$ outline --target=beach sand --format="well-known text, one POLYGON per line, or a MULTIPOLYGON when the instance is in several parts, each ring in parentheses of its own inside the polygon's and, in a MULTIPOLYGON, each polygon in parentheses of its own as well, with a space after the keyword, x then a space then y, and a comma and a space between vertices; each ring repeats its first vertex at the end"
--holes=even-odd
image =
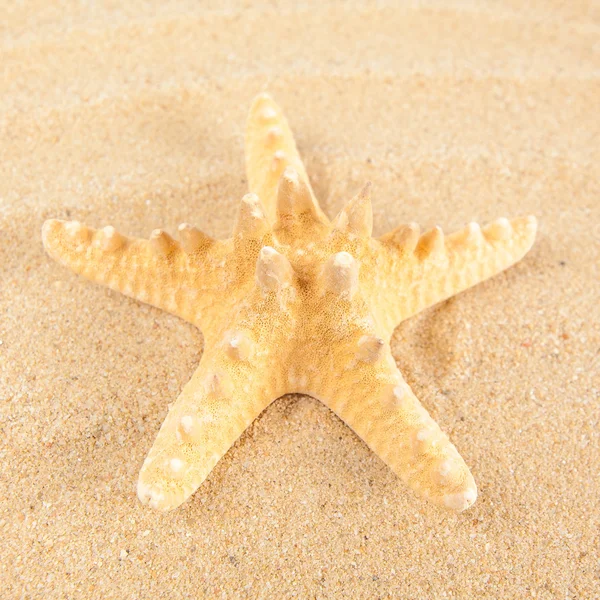
POLYGON ((2 598, 600 598, 600 460, 600 4, 586 1, 480 2, 461 0, 398 2, 252 2, 114 1, 29 0, 5 5, 0 26, 0 574, 2 598), (79 278, 44 254, 39 231, 45 218, 75 218, 97 228, 110 223, 126 234, 147 237, 155 226, 173 232, 185 220, 218 237, 228 237, 240 197, 247 191, 243 153, 244 122, 253 96, 269 90, 287 114, 324 210, 332 217, 367 179, 372 182, 376 235, 409 220, 451 231, 473 220, 483 223, 499 216, 538 215, 539 239, 524 260, 506 272, 401 324, 393 338, 393 354, 412 388, 470 465, 480 490, 475 507, 457 516, 418 500, 348 428, 318 401, 298 394, 281 398, 265 411, 220 462, 189 503, 164 515, 138 503, 136 477, 169 406, 195 369, 202 352, 202 333, 183 321, 79 278))

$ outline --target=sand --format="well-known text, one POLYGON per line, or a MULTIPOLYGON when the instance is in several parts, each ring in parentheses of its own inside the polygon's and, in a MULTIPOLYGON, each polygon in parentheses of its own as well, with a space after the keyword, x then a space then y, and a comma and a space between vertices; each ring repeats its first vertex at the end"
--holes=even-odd
POLYGON ((205 2, 202 8, 186 0, 76 3, 64 0, 6 3, 0 23, 0 540, 2 598, 599 598, 600 464, 599 404, 600 376, 600 5, 588 1, 479 2, 464 0, 338 3, 205 2), (172 232, 186 220, 219 237, 227 236, 246 183, 243 167, 243 126, 251 98, 262 89, 271 92, 287 113, 323 208, 332 216, 367 179, 373 182, 376 234, 408 219, 453 230, 469 222, 532 213, 540 217, 539 241, 516 267, 400 325, 393 338, 394 355, 414 391, 457 446, 478 481, 480 496, 473 509, 456 516, 420 502, 338 418, 309 396, 286 396, 273 404, 227 454, 188 504, 165 515, 140 505, 135 494, 137 473, 169 406, 193 372, 202 352, 202 334, 183 321, 78 278, 43 253, 39 228, 46 217, 75 218, 97 227, 110 223, 129 235, 147 236, 158 225, 172 232))

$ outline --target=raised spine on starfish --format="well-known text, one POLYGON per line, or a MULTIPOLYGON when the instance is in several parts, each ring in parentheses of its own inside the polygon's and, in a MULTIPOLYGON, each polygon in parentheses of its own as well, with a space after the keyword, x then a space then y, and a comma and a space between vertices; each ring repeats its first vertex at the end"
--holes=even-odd
POLYGON ((354 235, 365 238, 370 238, 372 234, 373 224, 373 219, 371 201, 371 182, 367 182, 359 193, 345 205, 333 222, 334 231, 339 231, 347 235, 354 235))
POLYGON ((153 231, 149 240, 127 238, 109 226, 97 231, 73 221, 47 220, 42 233, 45 247, 52 257, 92 280, 193 322, 204 330, 205 349, 197 371, 172 406, 141 469, 137 493, 141 500, 162 511, 177 507, 193 493, 232 444, 269 403, 285 393, 302 392, 320 399, 353 429, 416 493, 440 506, 459 511, 471 506, 478 491, 466 463, 406 384, 392 357, 389 341, 398 322, 492 276, 520 260, 533 244, 536 231, 536 218, 499 219, 482 228, 474 223, 447 237, 438 226, 422 233, 415 223, 404 225, 377 239, 372 238, 373 219, 369 183, 330 222, 315 197, 288 124, 279 107, 264 93, 253 102, 246 128, 246 164, 250 193, 242 198, 230 239, 216 240, 185 223, 179 227, 179 243, 161 229, 153 231))

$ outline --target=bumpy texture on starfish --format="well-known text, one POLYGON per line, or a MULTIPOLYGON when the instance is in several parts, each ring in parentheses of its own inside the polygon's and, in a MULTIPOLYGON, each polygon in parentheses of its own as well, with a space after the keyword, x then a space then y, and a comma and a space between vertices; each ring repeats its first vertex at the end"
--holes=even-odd
POLYGON ((161 230, 155 230, 148 240, 126 238, 110 227, 95 231, 76 222, 49 220, 43 226, 43 243, 51 256, 89 279, 184 318, 202 329, 206 345, 199 367, 170 410, 141 469, 138 486, 139 500, 161 510, 173 509, 190 497, 243 431, 275 399, 290 392, 306 393, 322 401, 352 428, 419 496, 458 512, 471 506, 478 495, 474 479, 459 453, 415 397, 396 366, 388 344, 395 327, 406 318, 492 276, 518 261, 532 247, 536 230, 536 218, 500 219, 481 229, 475 222, 445 238, 439 226, 421 234, 416 224, 403 225, 376 240, 372 238, 372 215, 369 184, 330 222, 316 201, 285 116, 267 94, 256 97, 250 112, 246 129, 247 171, 251 193, 243 197, 231 238, 219 242, 184 223, 179 228, 180 243, 161 230))

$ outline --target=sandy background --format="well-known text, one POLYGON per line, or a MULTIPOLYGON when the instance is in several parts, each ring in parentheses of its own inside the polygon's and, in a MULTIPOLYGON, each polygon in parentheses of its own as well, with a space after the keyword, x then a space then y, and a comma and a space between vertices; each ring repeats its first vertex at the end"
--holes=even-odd
POLYGON ((31 0, 3 3, 0 27, 0 577, 2 598, 600 598, 600 480, 600 353, 600 3, 591 1, 478 2, 466 0, 340 3, 208 2, 185 2, 31 0), (394 354, 411 387, 461 451, 479 485, 480 497, 473 509, 455 517, 418 501, 342 422, 311 397, 286 396, 271 406, 222 460, 190 502, 166 516, 141 505, 134 494, 138 471, 171 402, 191 375, 202 352, 202 335, 189 324, 78 278, 43 254, 39 230, 45 217, 76 218, 96 227, 111 223, 127 234, 146 236, 159 225, 172 232, 186 220, 217 236, 227 237, 246 184, 243 166, 243 126, 250 101, 261 89, 270 91, 288 115, 322 206, 332 216, 366 179, 373 181, 376 234, 409 219, 451 230, 471 221, 533 213, 541 219, 539 239, 525 260, 509 271, 400 325, 394 336, 394 354))

